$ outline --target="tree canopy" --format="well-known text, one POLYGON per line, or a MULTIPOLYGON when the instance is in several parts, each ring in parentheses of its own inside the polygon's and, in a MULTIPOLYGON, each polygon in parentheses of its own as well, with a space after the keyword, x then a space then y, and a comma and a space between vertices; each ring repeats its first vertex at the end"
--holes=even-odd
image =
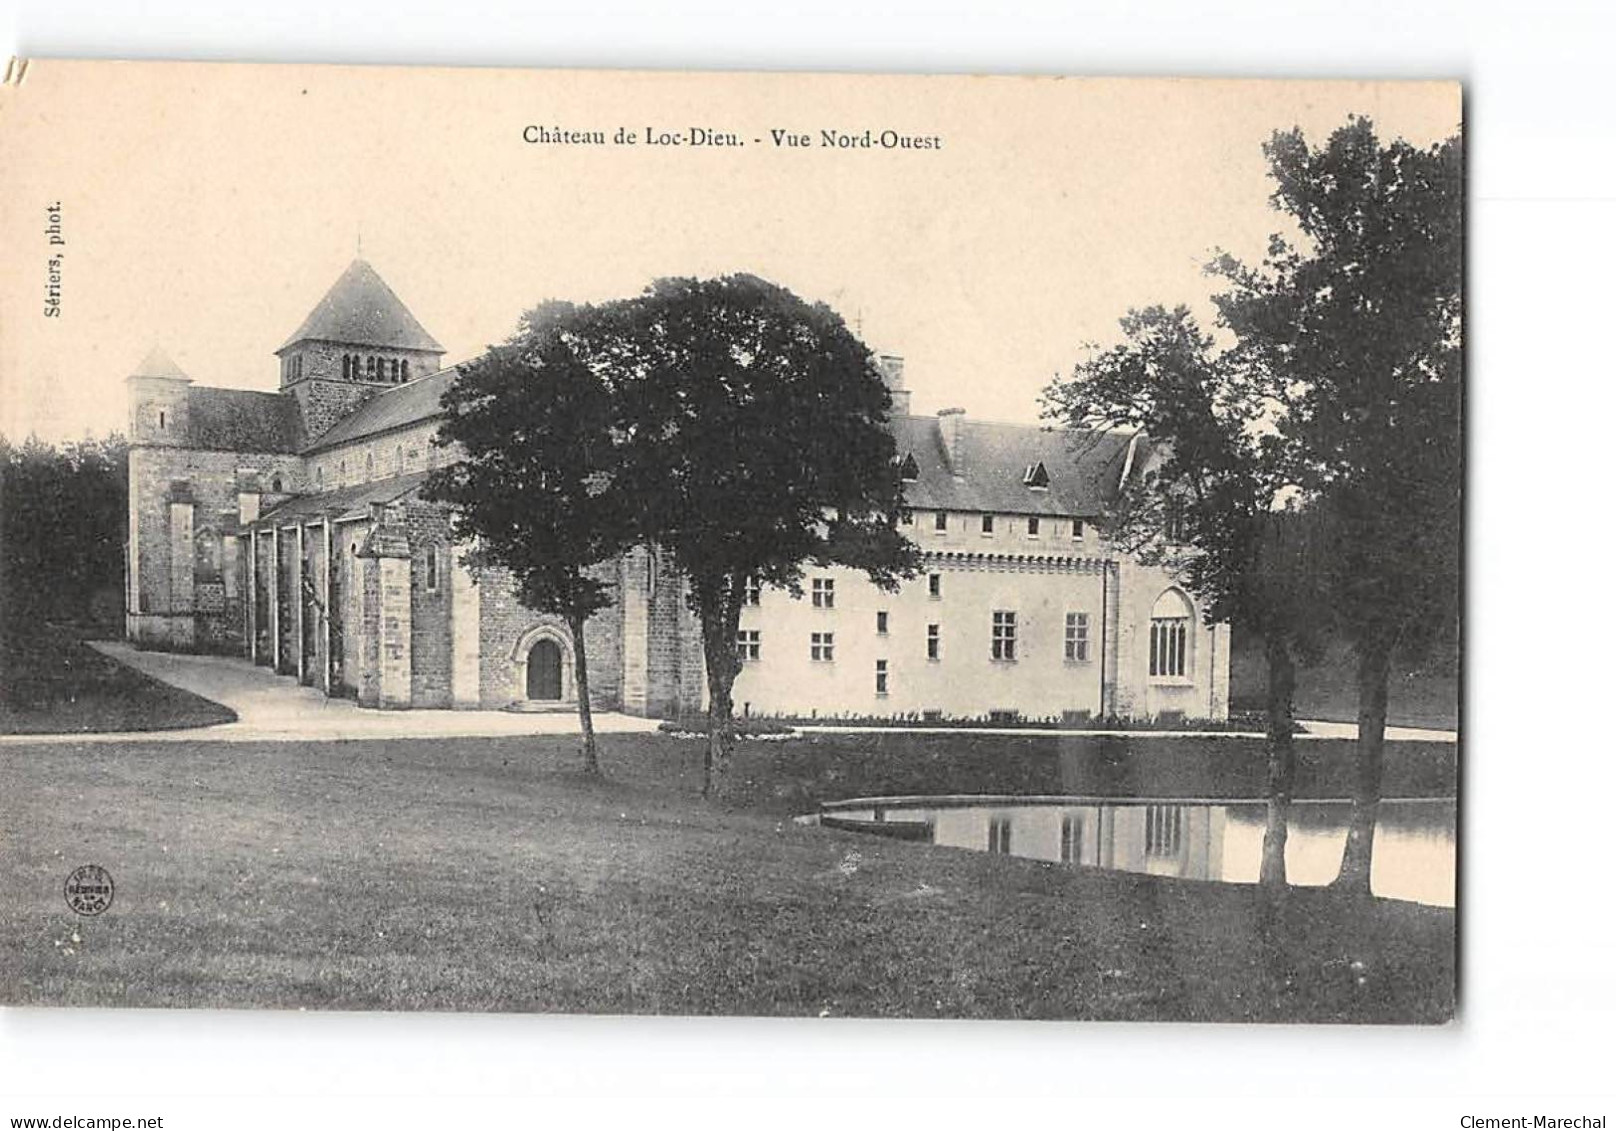
POLYGON ((689 582, 691 607, 702 623, 709 695, 709 772, 724 773, 732 740, 732 687, 739 668, 734 642, 748 578, 798 593, 805 566, 846 566, 862 570, 879 586, 894 587, 917 568, 917 551, 897 529, 903 497, 894 441, 887 427, 891 399, 870 352, 828 306, 805 302, 784 288, 752 275, 708 279, 662 278, 637 300, 616 306, 600 360, 618 389, 623 459, 622 484, 635 505, 639 538, 663 547, 689 582))
POLYGON ((1124 484, 1108 514, 1110 540, 1146 562, 1167 567, 1200 596, 1208 622, 1230 621, 1263 635, 1269 668, 1269 821, 1265 837, 1262 878, 1268 888, 1283 888, 1289 804, 1295 773, 1292 747, 1295 649, 1311 650, 1323 601, 1310 516, 1282 509, 1297 484, 1295 443, 1276 427, 1276 389, 1237 366, 1198 325, 1186 307, 1167 310, 1158 306, 1131 312, 1121 320, 1124 341, 1078 365, 1070 379, 1055 381, 1045 393, 1046 413, 1072 427, 1075 444, 1101 429, 1122 428, 1139 431, 1155 445, 1145 471, 1124 484))
POLYGON ((1286 411, 1279 427, 1300 453, 1299 478, 1316 499, 1329 529, 1326 558, 1332 613, 1358 653, 1358 779, 1341 884, 1367 893, 1383 756, 1389 662, 1395 650, 1415 649, 1451 632, 1457 622, 1461 569, 1463 153, 1458 135, 1424 149, 1399 139, 1382 144, 1368 118, 1353 118, 1315 149, 1298 130, 1276 133, 1265 149, 1276 186, 1272 204, 1296 221, 1301 241, 1273 235, 1264 261, 1254 269, 1224 255, 1211 268, 1230 285, 1216 300, 1222 322, 1237 336, 1231 362, 1284 393, 1286 411))
POLYGON ((436 442, 457 447, 464 457, 433 473, 424 496, 451 504, 451 524, 457 539, 470 544, 469 561, 509 569, 524 605, 563 617, 573 632, 578 705, 584 732, 586 769, 599 772, 590 707, 584 623, 615 600, 614 587, 598 568, 634 543, 634 518, 620 484, 620 459, 614 430, 618 407, 611 388, 590 364, 592 338, 606 318, 598 308, 553 302, 529 310, 512 340, 462 368, 442 400, 448 415, 436 442))
POLYGON ((53 446, 33 437, 18 445, 0 436, 0 593, 6 625, 37 624, 45 620, 84 620, 89 615, 117 619, 122 613, 124 542, 128 518, 128 444, 120 434, 53 446))
POLYGON ((733 737, 732 688, 739 669, 734 640, 749 580, 799 593, 805 567, 844 566, 862 570, 878 585, 892 587, 915 571, 918 551, 897 530, 904 495, 889 428, 890 395, 870 352, 834 312, 753 275, 661 279, 637 297, 590 307, 551 302, 529 312, 513 339, 463 369, 443 401, 449 414, 440 441, 458 446, 466 457, 434 475, 427 494, 453 505, 456 537, 474 540, 473 561, 510 569, 525 604, 567 617, 573 628, 583 689, 583 621, 616 599, 598 568, 635 544, 659 548, 688 584, 690 608, 701 621, 710 705, 707 786, 724 771, 733 737))

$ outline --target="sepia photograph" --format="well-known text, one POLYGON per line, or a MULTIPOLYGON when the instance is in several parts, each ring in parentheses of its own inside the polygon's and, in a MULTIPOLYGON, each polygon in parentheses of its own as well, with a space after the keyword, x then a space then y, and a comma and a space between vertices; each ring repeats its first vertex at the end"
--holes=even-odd
POLYGON ((1465 432, 1465 113, 1459 82, 528 70, 16 59, 0 91, 0 224, 9 263, 0 281, 0 1004, 17 1007, 1440 1025, 1456 1011, 1465 432))

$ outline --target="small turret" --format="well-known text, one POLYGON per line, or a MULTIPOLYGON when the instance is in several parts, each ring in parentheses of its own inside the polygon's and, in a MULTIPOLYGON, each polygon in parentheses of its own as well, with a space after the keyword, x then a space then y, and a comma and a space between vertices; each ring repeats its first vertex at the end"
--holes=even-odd
POLYGON ((130 414, 130 440, 133 445, 182 446, 187 442, 189 431, 189 391, 192 381, 160 346, 154 346, 136 370, 127 379, 130 414))

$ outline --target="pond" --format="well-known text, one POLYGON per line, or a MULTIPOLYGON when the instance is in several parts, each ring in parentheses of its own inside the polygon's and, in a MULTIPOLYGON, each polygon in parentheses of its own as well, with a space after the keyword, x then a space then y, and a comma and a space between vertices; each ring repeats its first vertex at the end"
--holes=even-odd
MULTIPOLYGON (((952 796, 859 799, 824 804, 817 820, 824 825, 940 845, 1076 865, 1196 880, 1254 884, 1258 879, 1266 812, 1264 802, 1175 798, 995 797, 952 796)), ((1456 889, 1456 803, 1451 799, 1390 799, 1380 803, 1370 884, 1377 896, 1453 908, 1456 889)), ((1346 841, 1350 802, 1304 800, 1293 803, 1286 852, 1287 876, 1291 885, 1321 886, 1337 877, 1346 841)))

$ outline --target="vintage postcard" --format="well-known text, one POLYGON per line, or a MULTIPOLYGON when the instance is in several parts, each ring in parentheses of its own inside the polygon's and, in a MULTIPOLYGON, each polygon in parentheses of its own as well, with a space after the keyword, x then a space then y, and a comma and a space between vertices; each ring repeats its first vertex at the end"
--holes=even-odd
POLYGON ((1464 171, 1461 91, 1456 83, 613 72, 32 60, 13 62, 0 91, 0 446, 0 607, 0 1003, 19 1005, 1284 1022, 1445 1022, 1455 1012, 1464 171))

